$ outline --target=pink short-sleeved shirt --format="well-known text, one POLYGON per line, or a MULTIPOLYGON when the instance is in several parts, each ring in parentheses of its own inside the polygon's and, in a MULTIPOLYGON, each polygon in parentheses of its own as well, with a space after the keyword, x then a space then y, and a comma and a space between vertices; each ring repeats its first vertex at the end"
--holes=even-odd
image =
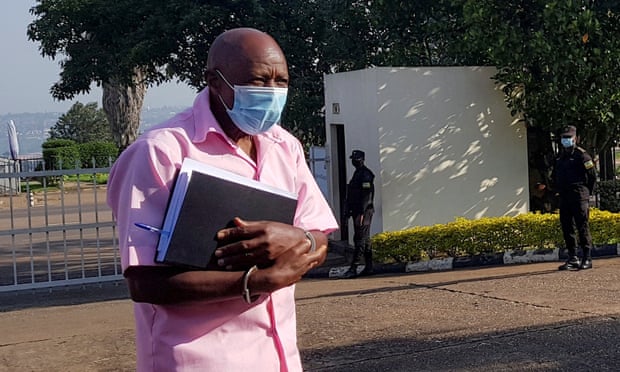
MULTIPOLYGON (((134 227, 135 222, 161 226, 176 172, 185 156, 297 194, 299 199, 293 225, 309 230, 319 230, 328 233, 337 229, 337 223, 306 164, 302 147, 299 141, 281 127, 275 126, 266 133, 254 137, 257 145, 257 161, 255 162, 229 140, 217 123, 209 108, 208 89, 204 89, 196 98, 192 107, 143 134, 138 140, 125 150, 115 163, 109 177, 107 198, 117 222, 122 267, 141 265, 153 265, 158 235, 134 227)), ((260 297, 255 303, 248 305, 240 298, 218 301, 164 306, 141 303, 134 304, 136 326, 137 370, 145 371, 301 371, 301 363, 297 347, 294 296, 294 285, 260 297)))

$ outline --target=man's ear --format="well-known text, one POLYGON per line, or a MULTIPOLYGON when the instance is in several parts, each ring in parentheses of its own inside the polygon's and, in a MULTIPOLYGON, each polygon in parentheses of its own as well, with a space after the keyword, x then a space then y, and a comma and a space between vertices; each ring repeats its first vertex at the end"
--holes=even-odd
POLYGON ((206 69, 205 76, 207 83, 208 86, 214 88, 219 91, 220 86, 219 85, 221 80, 215 71, 210 69, 206 69))

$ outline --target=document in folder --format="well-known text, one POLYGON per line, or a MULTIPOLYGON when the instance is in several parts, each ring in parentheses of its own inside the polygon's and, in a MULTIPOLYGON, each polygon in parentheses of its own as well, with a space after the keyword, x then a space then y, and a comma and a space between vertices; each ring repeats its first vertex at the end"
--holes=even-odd
POLYGON ((155 262, 205 269, 209 263, 217 246, 216 233, 221 229, 232 226, 232 221, 235 216, 247 220, 267 220, 292 224, 297 204, 297 195, 218 168, 186 158, 176 179, 166 212, 162 229, 165 233, 160 234, 155 262))

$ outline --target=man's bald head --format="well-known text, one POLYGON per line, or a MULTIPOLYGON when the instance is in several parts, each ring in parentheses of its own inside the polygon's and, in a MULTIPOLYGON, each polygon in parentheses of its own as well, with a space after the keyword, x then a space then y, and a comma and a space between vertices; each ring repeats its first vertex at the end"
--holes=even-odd
POLYGON ((217 120, 231 139, 239 138, 238 131, 228 115, 227 110, 234 107, 234 93, 233 86, 250 86, 288 88, 289 79, 287 62, 282 50, 276 41, 269 35, 261 31, 250 28, 238 28, 224 32, 215 39, 210 48, 207 63, 206 79, 208 85, 211 110, 217 120))
POLYGON ((251 28, 237 28, 226 31, 218 36, 214 41, 210 47, 207 61, 207 69, 210 71, 217 69, 221 71, 232 64, 245 63, 249 61, 255 61, 259 58, 263 58, 271 54, 275 57, 281 56, 284 59, 284 54, 276 41, 268 34, 259 30, 251 28))

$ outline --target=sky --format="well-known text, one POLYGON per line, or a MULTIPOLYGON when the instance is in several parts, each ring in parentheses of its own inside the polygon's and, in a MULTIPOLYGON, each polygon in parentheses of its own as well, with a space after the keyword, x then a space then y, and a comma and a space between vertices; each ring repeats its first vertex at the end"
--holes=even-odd
MULTIPOLYGON (((0 16, 0 50, 2 54, 0 58, 0 115, 11 113, 65 112, 77 101, 83 103, 96 102, 101 106, 101 89, 94 86, 90 94, 77 96, 73 100, 63 101, 55 101, 49 92, 51 87, 59 78, 60 68, 57 61, 42 57, 39 53, 37 43, 28 40, 26 33, 27 27, 34 19, 28 10, 37 3, 33 0, 3 0, 0 16)), ((196 92, 185 84, 170 82, 147 90, 144 107, 189 106, 192 102, 196 92)))

